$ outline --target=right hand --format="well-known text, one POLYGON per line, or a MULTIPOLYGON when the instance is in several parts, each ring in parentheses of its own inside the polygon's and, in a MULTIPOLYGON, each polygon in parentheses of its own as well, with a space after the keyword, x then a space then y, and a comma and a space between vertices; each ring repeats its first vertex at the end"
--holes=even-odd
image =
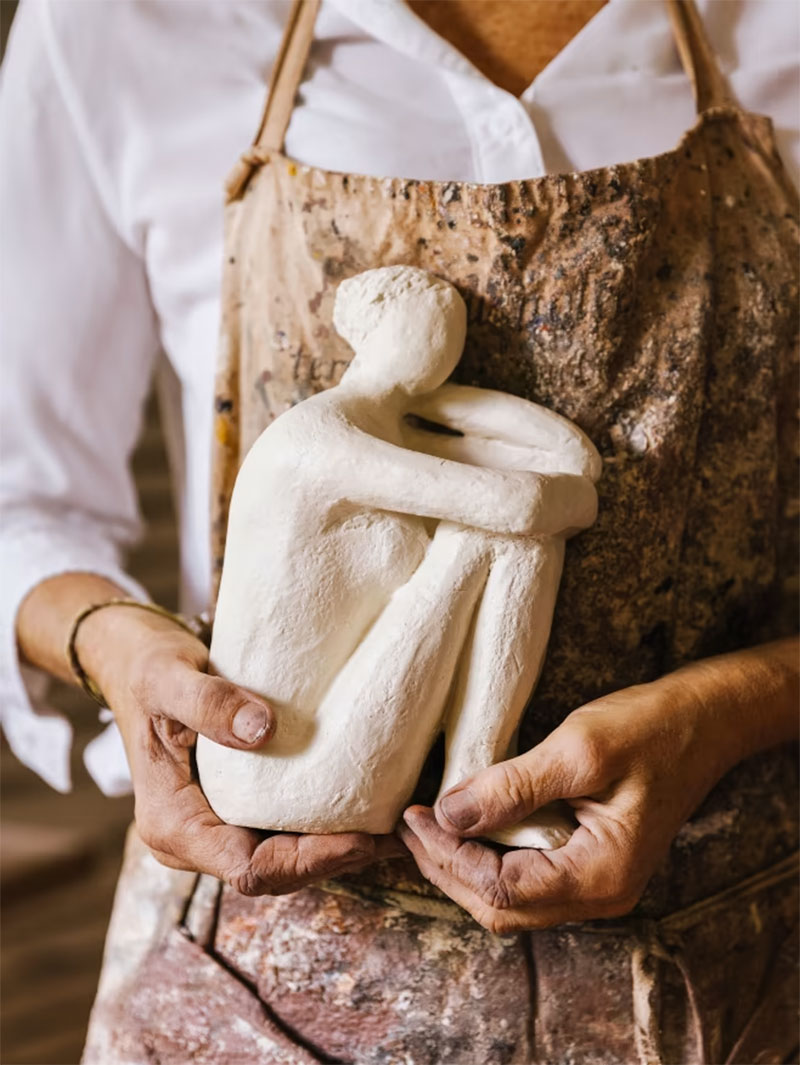
POLYGON ((193 770, 192 751, 198 732, 217 743, 240 750, 254 750, 268 743, 276 725, 274 711, 262 698, 223 679, 207 675, 208 653, 204 645, 169 619, 131 607, 110 606, 88 617, 78 632, 77 649, 83 667, 103 691, 121 731, 134 786, 136 823, 139 834, 156 858, 166 866, 212 874, 247 896, 293 892, 315 880, 357 870, 377 860, 406 852, 394 837, 372 837, 363 833, 316 835, 277 834, 264 838, 263 832, 226 825, 210 809, 193 770))

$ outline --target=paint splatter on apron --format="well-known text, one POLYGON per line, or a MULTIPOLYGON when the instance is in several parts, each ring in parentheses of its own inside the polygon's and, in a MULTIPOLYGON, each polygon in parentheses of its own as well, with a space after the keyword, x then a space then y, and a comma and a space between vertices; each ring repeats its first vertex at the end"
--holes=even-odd
MULTIPOLYGON (((341 279, 373 267, 403 262, 430 270, 457 285, 469 308, 468 340, 456 379, 517 394, 560 412, 586 431, 605 457, 598 522, 570 542, 544 670, 526 718, 520 743, 531 746, 580 704, 616 689, 652 679, 690 660, 791 632, 796 564, 797 195, 781 167, 769 118, 742 111, 729 96, 693 4, 669 0, 675 39, 698 101, 698 119, 673 151, 618 166, 494 185, 383 179, 306 167, 282 154, 284 136, 311 43, 317 3, 295 3, 274 74, 262 128, 228 182, 222 340, 217 384, 212 507, 213 556, 219 576, 230 492, 240 462, 261 431, 286 408, 339 380, 352 354, 331 325, 334 294, 341 279)), ((244 899, 212 879, 157 869, 134 836, 130 841, 85 1061, 235 1062, 484 1063, 784 1062, 797 1042, 791 942, 796 912, 796 767, 793 753, 777 749, 745 762, 724 779, 682 831, 632 916, 504 937, 483 930, 407 865, 394 863, 282 898, 244 899)))

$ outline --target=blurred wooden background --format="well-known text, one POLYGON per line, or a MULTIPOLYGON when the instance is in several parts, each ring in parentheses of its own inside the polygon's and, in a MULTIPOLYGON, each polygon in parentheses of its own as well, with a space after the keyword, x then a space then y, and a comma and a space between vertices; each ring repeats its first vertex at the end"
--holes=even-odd
MULTIPOLYGON (((78 1065, 96 985, 125 831, 132 818, 131 798, 104 798, 80 760, 84 746, 98 732, 97 707, 80 692, 59 685, 52 702, 67 713, 74 724, 76 739, 73 755, 73 793, 57 794, 15 759, 4 740, 0 754, 0 889, 0 1059, 3 1065, 78 1065)), ((143 434, 133 464, 147 528, 146 538, 130 560, 130 569, 157 601, 175 609, 177 593, 177 544, 168 470, 154 401, 149 401, 143 434)))

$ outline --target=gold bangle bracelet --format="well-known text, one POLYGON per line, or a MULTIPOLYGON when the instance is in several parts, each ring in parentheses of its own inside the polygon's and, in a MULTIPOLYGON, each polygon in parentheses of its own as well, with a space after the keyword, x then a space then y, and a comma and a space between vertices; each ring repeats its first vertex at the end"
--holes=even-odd
POLYGON ((82 666, 77 652, 76 641, 80 627, 85 620, 93 614, 108 607, 123 606, 138 608, 168 619, 209 647, 211 631, 208 621, 202 616, 188 619, 155 604, 131 598, 115 598, 92 604, 83 609, 75 618, 71 626, 66 648, 66 657, 71 672, 80 686, 89 696, 103 707, 107 708, 108 704, 98 686, 82 666))

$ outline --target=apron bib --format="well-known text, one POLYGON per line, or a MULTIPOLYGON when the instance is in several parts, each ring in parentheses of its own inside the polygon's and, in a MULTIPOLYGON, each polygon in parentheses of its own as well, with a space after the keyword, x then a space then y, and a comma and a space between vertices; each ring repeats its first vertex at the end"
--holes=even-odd
MULTIPOLYGON (((289 406, 338 382, 353 353, 332 328, 333 299, 340 280, 376 266, 404 264, 425 268, 455 284, 468 306, 468 336, 456 379, 520 395, 568 417, 589 435, 605 459, 596 525, 570 540, 545 665, 521 731, 520 750, 538 741, 578 705, 615 689, 648 681, 692 659, 769 639, 793 629, 790 582, 797 560, 794 402, 797 390, 798 200, 777 154, 770 119, 742 111, 729 96, 692 3, 668 0, 675 39, 698 101, 698 119, 675 149, 654 157, 595 170, 492 185, 379 178, 303 166, 281 152, 311 42, 318 1, 294 3, 258 135, 229 178, 211 507, 215 588, 221 568, 230 495, 239 465, 258 434, 289 406)), ((749 760, 724 778, 679 836, 632 917, 512 936, 492 936, 420 877, 412 863, 390 863, 282 898, 243 898, 211 879, 161 871, 131 838, 85 1061, 143 1060, 146 1046, 163 1062, 342 1062, 431 1064, 476 1062, 619 1063, 784 1061, 796 1043, 790 936, 796 910, 796 765, 791 751, 775 750, 749 760), (132 920, 150 944, 133 968, 115 942, 132 920), (125 899, 155 899, 147 931, 125 899)))

